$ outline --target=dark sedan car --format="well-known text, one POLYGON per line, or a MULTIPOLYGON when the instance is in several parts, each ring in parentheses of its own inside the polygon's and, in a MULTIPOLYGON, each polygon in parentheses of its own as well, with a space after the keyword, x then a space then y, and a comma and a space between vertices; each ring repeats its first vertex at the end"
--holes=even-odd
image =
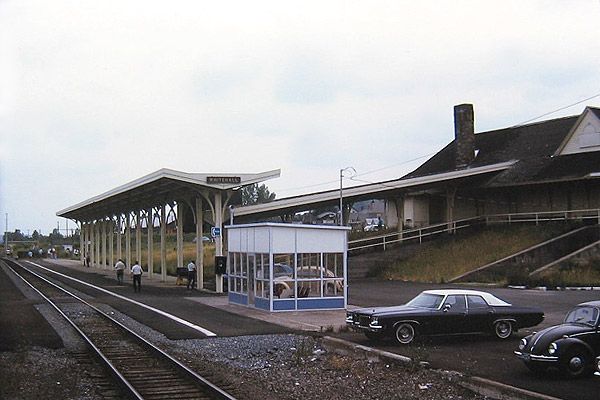
POLYGON ((347 312, 346 323, 352 329, 363 332, 371 340, 391 337, 401 344, 410 344, 419 335, 490 333, 501 339, 506 339, 519 329, 538 325, 544 318, 543 312, 536 308, 514 306, 486 292, 481 291, 449 289, 445 290, 426 290, 403 306, 364 308, 347 312))
POLYGON ((566 316, 563 324, 549 327, 522 339, 519 345, 519 349, 515 352, 516 356, 522 360, 529 369, 535 372, 542 372, 551 368, 556 368, 569 377, 577 377, 589 374, 594 370, 594 357, 600 354, 600 328, 599 324, 600 308, 600 301, 593 301, 580 304, 571 310, 566 316))

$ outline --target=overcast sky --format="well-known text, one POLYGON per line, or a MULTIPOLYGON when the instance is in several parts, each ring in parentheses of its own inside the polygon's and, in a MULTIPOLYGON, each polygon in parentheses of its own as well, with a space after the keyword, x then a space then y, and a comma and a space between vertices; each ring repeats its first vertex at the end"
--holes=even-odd
MULTIPOLYGON (((281 178, 265 182, 278 198, 339 187, 339 169, 352 165, 363 182, 395 178, 409 172, 453 139, 453 105, 473 102, 477 132, 511 126, 600 93, 600 1, 429 1, 164 1, 0 0, 0 205, 2 232, 8 212, 9 231, 41 229, 45 233, 66 221, 54 215, 59 210, 164 167, 189 172, 259 172, 281 168, 281 178)), ((586 105, 600 106, 600 96, 542 118, 579 114, 586 105)))

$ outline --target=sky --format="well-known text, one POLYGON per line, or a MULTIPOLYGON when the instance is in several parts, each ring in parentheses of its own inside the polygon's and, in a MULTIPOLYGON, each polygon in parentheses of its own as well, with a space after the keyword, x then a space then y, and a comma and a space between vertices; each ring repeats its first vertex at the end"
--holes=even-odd
POLYGON ((281 168, 281 177, 264 183, 280 198, 339 187, 340 168, 354 167, 356 176, 344 179, 344 187, 394 178, 407 174, 454 139, 453 106, 464 103, 474 104, 476 133, 516 125, 548 113, 542 120, 581 113, 586 105, 600 106, 600 54, 598 50, 600 1, 258 1, 170 1, 0 0, 0 206, 1 226, 28 232, 66 228, 66 220, 55 215, 58 211, 162 168, 201 173, 256 173, 281 168))

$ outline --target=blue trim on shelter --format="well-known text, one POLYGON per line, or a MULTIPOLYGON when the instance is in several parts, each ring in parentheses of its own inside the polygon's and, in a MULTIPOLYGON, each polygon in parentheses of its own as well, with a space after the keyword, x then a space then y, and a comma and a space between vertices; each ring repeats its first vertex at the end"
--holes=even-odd
POLYGON ((259 298, 260 297, 255 297, 255 302, 254 304, 256 308, 262 309, 268 311, 270 311, 270 304, 269 299, 259 298))
POLYGON ((298 299, 298 303, 297 310, 318 309, 323 309, 344 308, 344 298, 315 298, 313 299, 298 299))
POLYGON ((248 305, 248 296, 242 294, 231 292, 228 293, 228 298, 229 302, 230 302, 243 305, 248 305))
POLYGON ((292 311, 296 309, 295 306, 295 300, 293 299, 279 299, 273 301, 273 311, 292 311))

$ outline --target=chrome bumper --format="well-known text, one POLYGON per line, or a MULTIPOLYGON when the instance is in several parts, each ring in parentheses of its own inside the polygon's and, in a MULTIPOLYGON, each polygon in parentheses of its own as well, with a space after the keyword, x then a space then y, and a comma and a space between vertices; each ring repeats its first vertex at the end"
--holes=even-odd
POLYGON ((369 324, 368 326, 362 325, 360 325, 360 322, 355 322, 350 318, 346 318, 346 325, 350 328, 356 330, 375 332, 380 332, 383 328, 383 326, 369 324))
POLYGON ((534 355, 529 353, 525 353, 518 351, 514 351, 514 353, 517 357, 518 358, 526 362, 558 362, 558 357, 556 356, 534 355))

